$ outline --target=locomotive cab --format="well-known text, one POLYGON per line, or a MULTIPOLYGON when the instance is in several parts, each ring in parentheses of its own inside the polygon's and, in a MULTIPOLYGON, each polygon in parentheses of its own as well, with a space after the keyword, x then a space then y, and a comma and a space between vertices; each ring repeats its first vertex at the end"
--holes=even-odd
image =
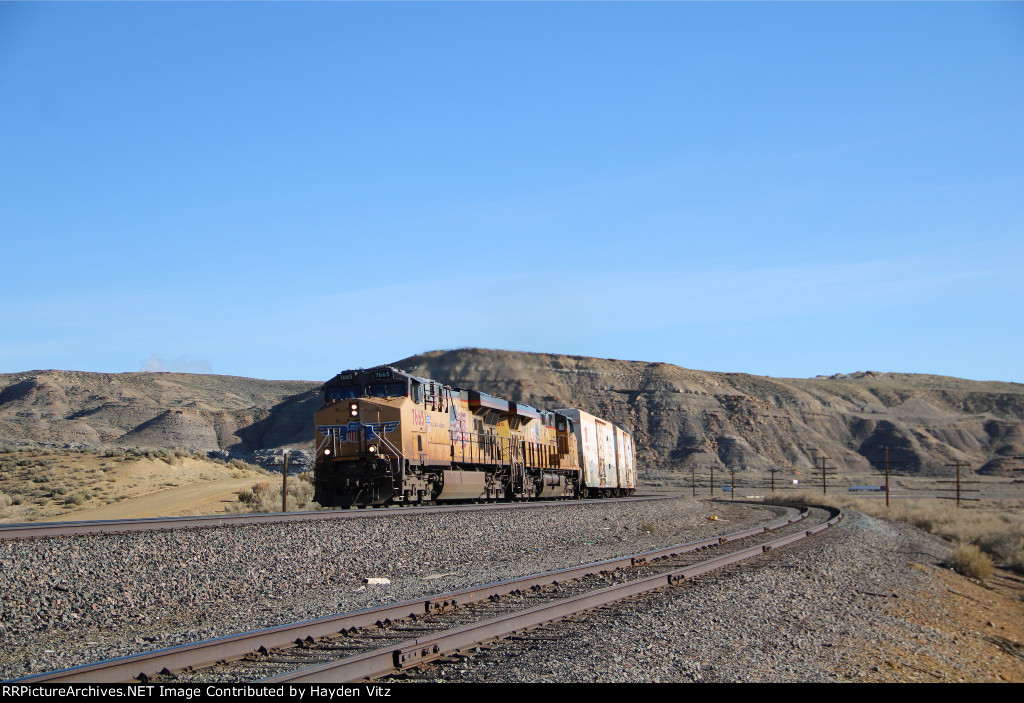
POLYGON ((322 505, 381 505, 394 499, 396 483, 400 485, 405 465, 404 443, 401 430, 403 409, 411 405, 414 384, 422 394, 422 385, 409 376, 388 367, 375 369, 342 372, 325 384, 323 404, 316 414, 316 461, 314 471, 315 500, 322 505))

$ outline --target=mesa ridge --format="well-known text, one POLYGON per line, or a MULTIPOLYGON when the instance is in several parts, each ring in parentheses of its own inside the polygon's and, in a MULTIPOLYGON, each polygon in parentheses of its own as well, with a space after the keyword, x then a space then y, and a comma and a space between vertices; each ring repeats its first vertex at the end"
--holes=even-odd
MULTIPOLYGON (((580 407, 633 431, 638 447, 638 466, 644 474, 724 467, 762 469, 772 466, 812 467, 816 456, 828 456, 839 468, 865 470, 883 459, 884 451, 908 473, 945 474, 945 465, 960 460, 986 475, 1005 475, 1012 456, 1024 455, 1024 385, 902 373, 859 372, 806 379, 778 379, 745 374, 690 370, 672 364, 481 349, 427 352, 392 363, 398 368, 455 386, 474 389, 537 407, 580 407)), ((149 372, 110 374, 50 370, 0 375, 0 441, 179 448, 247 458, 262 450, 311 449, 311 418, 320 402, 318 381, 268 381, 228 376, 149 372)))

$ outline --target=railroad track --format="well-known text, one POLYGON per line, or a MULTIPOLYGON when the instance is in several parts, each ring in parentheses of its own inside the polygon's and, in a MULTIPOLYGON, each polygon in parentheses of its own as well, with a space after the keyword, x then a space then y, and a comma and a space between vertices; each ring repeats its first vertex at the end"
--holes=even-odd
POLYGON ((19 679, 26 683, 142 681, 213 682, 352 682, 392 675, 536 627, 638 595, 670 586, 789 545, 829 528, 842 518, 840 511, 812 506, 799 514, 739 532, 480 587, 312 620, 19 679))
MULTIPOLYGON (((5 540, 120 533, 274 523, 366 518, 383 515, 420 514, 439 512, 564 507, 568 500, 428 506, 347 509, 254 514, 223 514, 219 515, 113 520, 19 523, 0 525, 0 540, 5 540)), ((634 496, 627 498, 588 499, 572 501, 571 504, 600 504, 669 499, 675 496, 634 496)))

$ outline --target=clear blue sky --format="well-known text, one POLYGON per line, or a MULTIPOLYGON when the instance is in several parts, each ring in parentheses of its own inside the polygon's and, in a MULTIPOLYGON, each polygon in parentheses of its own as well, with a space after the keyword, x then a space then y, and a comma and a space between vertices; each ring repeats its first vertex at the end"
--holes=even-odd
POLYGON ((0 15, 0 372, 53 368, 94 371, 191 370, 275 379, 323 380, 344 368, 375 365, 431 349, 475 346, 665 362, 698 369, 799 377, 872 369, 1024 382, 1024 4, 1020 3, 368 3, 4 3, 0 15))

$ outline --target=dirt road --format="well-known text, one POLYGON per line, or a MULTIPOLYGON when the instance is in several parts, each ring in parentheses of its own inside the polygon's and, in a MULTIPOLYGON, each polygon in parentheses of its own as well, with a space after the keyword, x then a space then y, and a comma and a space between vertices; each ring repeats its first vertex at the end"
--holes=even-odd
POLYGON ((226 505, 233 503, 241 490, 252 487, 254 480, 249 478, 205 482, 198 484, 168 488, 90 510, 76 511, 70 514, 45 518, 41 521, 127 519, 137 518, 216 514, 225 512, 226 505))

